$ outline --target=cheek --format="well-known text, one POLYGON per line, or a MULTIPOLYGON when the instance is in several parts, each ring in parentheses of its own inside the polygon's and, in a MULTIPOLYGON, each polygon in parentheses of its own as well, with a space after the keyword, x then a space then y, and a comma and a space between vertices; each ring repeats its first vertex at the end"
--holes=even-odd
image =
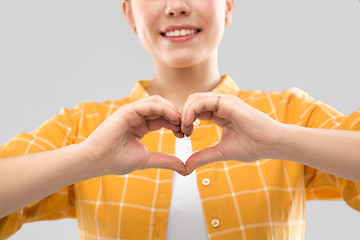
POLYGON ((141 42, 146 49, 149 49, 149 45, 153 40, 154 36, 155 38, 157 33, 158 35, 157 23, 161 13, 161 9, 159 5, 154 2, 148 2, 142 1, 142 3, 133 8, 133 12, 134 16, 135 24, 137 30, 137 34, 141 42), (151 11, 148 10, 151 9, 151 11))
POLYGON ((138 29, 142 31, 150 31, 155 27, 156 23, 160 16, 161 11, 160 8, 161 7, 157 2, 147 1, 139 1, 139 3, 133 6, 133 13, 135 24, 137 28, 138 29), (151 9, 150 11, 148 10, 151 9))
POLYGON ((206 30, 208 34, 208 41, 212 41, 212 48, 214 43, 217 47, 220 42, 224 33, 225 27, 225 4, 220 4, 218 0, 214 0, 205 8, 203 8, 198 12, 204 22, 204 30, 206 30))
MULTIPOLYGON (((222 32, 225 27, 225 0, 209 0, 211 1, 206 0, 207 4, 206 7, 198 5, 197 12, 199 14, 201 19, 203 19, 205 26, 208 30, 215 32, 222 32)), ((199 0, 200 3, 204 0, 199 0)))

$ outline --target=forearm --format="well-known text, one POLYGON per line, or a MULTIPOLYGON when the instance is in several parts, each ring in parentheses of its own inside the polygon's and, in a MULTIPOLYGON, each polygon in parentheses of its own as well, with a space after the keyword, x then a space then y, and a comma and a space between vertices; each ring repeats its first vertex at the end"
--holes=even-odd
POLYGON ((9 158, 0 159, 0 174, 1 178, 0 189, 0 218, 1 218, 17 210, 41 199, 76 182, 84 180, 92 177, 92 173, 81 152, 78 145, 71 145, 57 150, 32 154, 9 158))
POLYGON ((352 131, 334 130, 320 129, 306 128, 293 125, 284 125, 284 129, 277 150, 277 158, 280 159, 293 161, 313 167, 335 175, 355 181, 360 182, 360 132, 352 131))

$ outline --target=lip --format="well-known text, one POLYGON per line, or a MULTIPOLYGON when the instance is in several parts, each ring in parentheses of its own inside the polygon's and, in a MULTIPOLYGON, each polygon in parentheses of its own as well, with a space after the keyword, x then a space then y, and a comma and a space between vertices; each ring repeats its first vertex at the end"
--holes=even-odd
POLYGON ((201 29, 195 26, 186 24, 182 24, 184 25, 171 25, 164 28, 160 33, 160 34, 164 40, 165 39, 175 43, 178 42, 184 42, 193 39, 198 36, 201 31, 201 29), (179 30, 181 29, 186 29, 195 30, 197 31, 193 34, 187 35, 187 36, 169 37, 164 34, 169 31, 179 30))

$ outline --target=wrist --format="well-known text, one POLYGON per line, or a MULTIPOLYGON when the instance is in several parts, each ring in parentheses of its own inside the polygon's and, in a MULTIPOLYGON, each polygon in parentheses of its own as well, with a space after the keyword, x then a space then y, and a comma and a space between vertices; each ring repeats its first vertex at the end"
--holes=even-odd
POLYGON ((279 139, 274 151, 274 155, 273 158, 275 159, 292 161, 302 163, 298 161, 300 160, 299 155, 301 155, 301 153, 299 153, 299 144, 301 144, 300 139, 301 141, 304 136, 303 135, 306 130, 306 128, 291 124, 283 124, 281 132, 279 136, 279 139))
POLYGON ((78 144, 77 143, 76 149, 79 160, 79 163, 81 167, 82 171, 81 175, 86 179, 111 174, 109 170, 107 169, 106 168, 106 164, 101 164, 102 161, 100 161, 99 156, 95 156, 91 150, 90 149, 91 147, 87 141, 86 140, 82 142, 78 144))
POLYGON ((289 157, 289 152, 291 152, 291 148, 289 140, 293 137, 290 135, 294 134, 295 128, 294 130, 295 125, 287 124, 281 124, 281 128, 279 128, 277 139, 272 152, 271 158, 276 159, 283 160, 287 160, 289 157))

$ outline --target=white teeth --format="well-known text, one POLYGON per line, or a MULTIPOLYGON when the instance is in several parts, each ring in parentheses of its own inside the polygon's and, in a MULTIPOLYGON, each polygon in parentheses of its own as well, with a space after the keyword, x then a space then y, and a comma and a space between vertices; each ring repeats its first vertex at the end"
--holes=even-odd
POLYGON ((169 37, 173 37, 186 36, 192 34, 193 34, 197 31, 196 30, 190 29, 183 29, 179 30, 169 31, 165 33, 165 36, 169 37))

